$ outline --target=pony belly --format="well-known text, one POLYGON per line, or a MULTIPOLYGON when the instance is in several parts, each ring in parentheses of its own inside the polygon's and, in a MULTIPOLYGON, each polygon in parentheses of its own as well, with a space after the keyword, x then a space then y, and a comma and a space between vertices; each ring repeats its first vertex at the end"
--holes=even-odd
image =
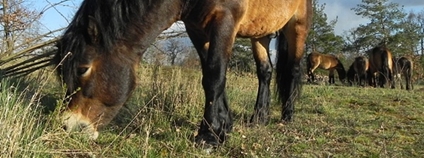
POLYGON ((256 0, 250 0, 249 3, 239 24, 239 28, 237 34, 241 37, 256 37, 256 38, 265 36, 276 33, 280 30, 292 19, 296 17, 297 12, 303 12, 299 10, 301 2, 296 0, 264 0, 260 1, 256 0))

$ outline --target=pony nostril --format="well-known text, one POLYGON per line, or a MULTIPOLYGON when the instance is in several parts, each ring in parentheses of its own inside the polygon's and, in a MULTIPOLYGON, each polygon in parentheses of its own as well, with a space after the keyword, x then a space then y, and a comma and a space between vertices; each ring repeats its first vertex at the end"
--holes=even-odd
POLYGON ((62 128, 63 130, 68 131, 67 129, 68 129, 66 125, 63 125, 62 128))

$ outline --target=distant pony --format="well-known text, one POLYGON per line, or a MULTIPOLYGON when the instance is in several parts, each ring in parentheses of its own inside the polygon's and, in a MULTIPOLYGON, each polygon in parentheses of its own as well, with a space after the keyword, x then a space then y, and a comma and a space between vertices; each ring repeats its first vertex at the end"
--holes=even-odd
POLYGON ((350 85, 353 85, 353 83, 358 82, 358 85, 362 86, 366 86, 365 85, 367 78, 367 73, 369 66, 369 62, 367 58, 363 56, 358 56, 360 57, 356 57, 354 61, 349 68, 347 75, 348 81, 350 85))
POLYGON ((395 86, 393 78, 393 65, 392 55, 390 51, 386 48, 381 46, 378 46, 368 51, 369 55, 369 67, 368 76, 369 76, 368 80, 370 85, 376 87, 377 87, 377 76, 378 78, 378 86, 384 88, 385 84, 390 82, 391 88, 395 88, 395 86))
POLYGON ((397 81, 399 81, 399 83, 401 87, 401 89, 403 89, 403 85, 401 81, 401 75, 403 75, 405 79, 406 89, 407 90, 412 90, 413 88, 412 80, 413 66, 413 60, 407 57, 402 57, 398 59, 394 58, 393 60, 394 64, 394 76, 397 81))
POLYGON ((315 52, 308 54, 307 60, 307 64, 308 82, 315 82, 315 78, 314 71, 318 68, 329 70, 329 81, 330 85, 335 83, 334 74, 334 70, 337 70, 338 75, 341 82, 343 82, 346 77, 346 72, 343 65, 339 59, 336 56, 327 54, 323 54, 315 52))

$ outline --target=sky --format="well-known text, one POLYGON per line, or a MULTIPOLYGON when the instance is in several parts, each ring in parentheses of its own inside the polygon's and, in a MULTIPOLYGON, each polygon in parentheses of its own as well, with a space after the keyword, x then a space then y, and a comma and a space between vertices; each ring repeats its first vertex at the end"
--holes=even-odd
MULTIPOLYGON (((338 35, 343 35, 344 32, 356 27, 357 27, 361 24, 365 24, 369 22, 369 20, 356 15, 351 9, 355 7, 362 2, 360 0, 318 0, 319 4, 326 3, 324 11, 327 15, 329 21, 334 19, 338 16, 338 21, 335 27, 335 33, 338 35)), ((44 30, 48 31, 57 29, 62 27, 66 27, 80 4, 83 0, 70 0, 65 3, 56 7, 56 9, 50 9, 44 13, 43 19, 41 19, 43 26, 44 30)), ((404 11, 408 13, 412 10, 415 12, 419 12, 424 11, 424 0, 389 0, 389 2, 397 3, 404 6, 404 11)), ((34 5, 40 10, 49 4, 49 2, 53 4, 63 0, 34 0, 34 5)))
MULTIPOLYGON (((335 27, 335 34, 339 35, 343 35, 344 32, 357 27, 361 24, 365 24, 369 22, 369 20, 355 14, 355 12, 350 8, 355 8, 359 4, 361 4, 361 0, 318 0, 319 4, 326 4, 324 11, 327 15, 328 20, 334 20, 338 16, 338 21, 335 27)), ((389 0, 388 2, 396 3, 400 6, 404 6, 404 10, 407 14, 411 11, 418 12, 424 11, 424 0, 389 0)))
MULTIPOLYGON (((73 16, 75 12, 78 8, 82 0, 70 0, 63 3, 61 3, 54 8, 51 8, 44 12, 42 17, 41 20, 41 28, 46 32, 54 30, 61 28, 66 27, 72 19, 73 16)), ((47 6, 52 6, 49 4, 55 4, 60 2, 64 0, 32 0, 34 1, 29 3, 33 4, 36 8, 36 10, 41 11, 47 6)))

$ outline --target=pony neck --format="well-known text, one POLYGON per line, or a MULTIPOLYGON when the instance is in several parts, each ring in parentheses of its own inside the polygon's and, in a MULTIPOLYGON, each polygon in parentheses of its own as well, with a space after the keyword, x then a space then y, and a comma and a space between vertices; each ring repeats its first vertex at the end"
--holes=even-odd
POLYGON ((142 51, 140 53, 144 52, 154 41, 158 35, 168 28, 175 22, 180 19, 183 12, 183 9, 185 4, 185 0, 152 0, 146 8, 145 12, 139 15, 131 15, 142 17, 140 18, 135 17, 132 19, 137 19, 136 21, 128 24, 127 29, 123 36, 125 41, 130 43, 131 46, 133 46, 134 50, 142 51))

